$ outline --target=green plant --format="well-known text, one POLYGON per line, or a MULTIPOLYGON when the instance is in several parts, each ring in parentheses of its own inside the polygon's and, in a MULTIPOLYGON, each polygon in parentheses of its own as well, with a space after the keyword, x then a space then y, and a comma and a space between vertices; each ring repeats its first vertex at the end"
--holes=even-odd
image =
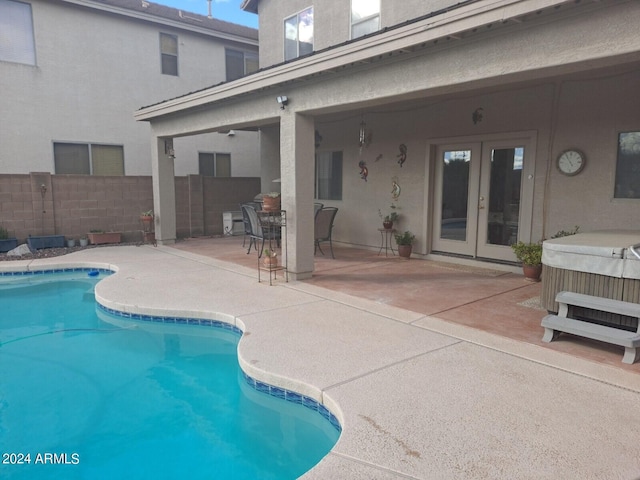
POLYGON ((573 229, 568 231, 562 230, 558 231, 557 233, 550 237, 552 239, 559 238, 567 236, 574 235, 578 233, 580 227, 576 225, 573 229))
POLYGON ((98 229, 91 229, 89 233, 104 233, 104 230, 98 229))
POLYGON ((8 239, 9 238, 9 234, 8 231, 4 227, 0 226, 0 240, 8 239))
POLYGON ((265 249, 264 248, 263 253, 264 255, 268 257, 275 257, 277 256, 277 252, 275 250, 265 249))
POLYGON ((541 265, 542 263, 541 257, 542 257, 542 243, 525 243, 521 241, 511 245, 511 247, 517 258, 523 265, 534 266, 541 265))
POLYGON ((393 211, 397 208, 393 203, 389 208, 393 210, 392 211, 386 215, 382 213, 381 209, 378 209, 378 214, 381 219, 385 222, 389 221, 394 222, 398 220, 399 218, 399 213, 395 211, 393 211))
POLYGON ((281 196, 280 192, 270 192, 263 195, 269 197, 273 198, 277 198, 281 196))
POLYGON ((406 231, 402 233, 398 233, 394 235, 396 242, 399 245, 412 245, 412 244, 415 239, 415 235, 411 233, 413 232, 407 231, 406 231))
POLYGON ((140 215, 143 216, 148 216, 153 217, 153 211, 152 209, 141 213, 140 215))

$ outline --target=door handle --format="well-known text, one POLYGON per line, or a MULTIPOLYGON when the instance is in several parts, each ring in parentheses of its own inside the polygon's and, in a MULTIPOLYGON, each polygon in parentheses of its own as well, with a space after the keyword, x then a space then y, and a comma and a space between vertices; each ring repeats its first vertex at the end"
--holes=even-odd
POLYGON ((480 196, 479 198, 479 202, 478 209, 483 209, 485 208, 483 203, 484 201, 484 196, 480 196))

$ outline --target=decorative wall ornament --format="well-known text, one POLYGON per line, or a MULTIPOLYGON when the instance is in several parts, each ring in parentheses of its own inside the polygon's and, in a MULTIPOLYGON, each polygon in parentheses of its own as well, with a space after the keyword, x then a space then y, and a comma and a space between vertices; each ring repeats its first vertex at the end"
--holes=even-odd
POLYGON ((398 159, 397 163, 402 167, 407 157, 407 146, 404 144, 400 144, 399 147, 400 153, 396 156, 398 159))
POLYGON ((472 120, 474 124, 480 123, 483 119, 483 108, 479 106, 472 114, 472 120))
POLYGON ((392 187, 391 194, 394 201, 398 200, 399 197, 401 193, 401 186, 400 188, 398 177, 393 177, 392 180, 392 187))
POLYGON ((361 160, 358 165, 359 165, 360 169, 360 178, 366 181, 367 181, 368 173, 368 169, 364 160, 361 160))
POLYGON ((365 144, 366 140, 366 124, 363 118, 360 124, 359 137, 359 148, 360 154, 362 153, 362 149, 365 144))

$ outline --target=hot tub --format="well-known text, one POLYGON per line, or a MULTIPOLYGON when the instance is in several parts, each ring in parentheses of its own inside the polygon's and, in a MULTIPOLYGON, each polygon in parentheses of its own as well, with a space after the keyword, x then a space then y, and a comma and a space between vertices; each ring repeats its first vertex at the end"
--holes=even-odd
MULTIPOLYGON (((561 291, 566 291, 637 303, 640 303, 640 261, 629 248, 640 243, 640 231, 622 230, 608 230, 584 233, 543 241, 543 265, 541 302, 543 307, 554 313, 558 311, 558 305, 555 301, 556 294, 561 291)), ((630 330, 638 329, 637 319, 630 317, 576 307, 571 315, 586 320, 630 330)))

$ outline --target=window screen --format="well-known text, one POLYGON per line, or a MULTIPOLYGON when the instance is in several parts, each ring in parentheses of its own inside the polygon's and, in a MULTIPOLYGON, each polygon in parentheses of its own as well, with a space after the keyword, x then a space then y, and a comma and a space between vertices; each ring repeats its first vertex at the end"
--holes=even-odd
POLYGON ((30 4, 8 0, 0 0, 0 61, 4 61, 32 65, 36 65, 35 56, 35 47, 31 6, 30 4))
POLYGON ((163 74, 178 76, 178 41, 177 36, 161 33, 160 34, 161 66, 163 74))
POLYGON ((619 134, 618 141, 618 150, 616 167, 615 198, 640 198, 640 132, 625 132, 619 134))
POLYGON ((342 200, 342 174, 343 170, 342 166, 343 160, 341 150, 334 152, 327 152, 317 153, 316 159, 315 198, 327 200, 342 200))

